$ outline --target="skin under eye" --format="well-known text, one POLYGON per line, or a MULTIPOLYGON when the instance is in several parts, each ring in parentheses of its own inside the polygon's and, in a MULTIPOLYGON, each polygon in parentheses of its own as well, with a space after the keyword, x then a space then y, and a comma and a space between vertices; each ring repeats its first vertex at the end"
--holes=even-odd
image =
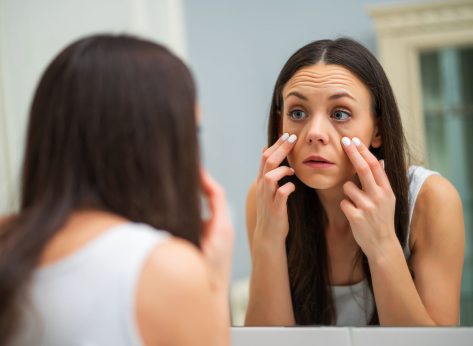
POLYGON ((348 112, 344 110, 335 110, 332 114, 332 118, 337 121, 342 122, 349 120, 351 118, 351 114, 348 112))
POLYGON ((289 116, 292 120, 299 121, 304 120, 307 116, 305 112, 301 110, 297 109, 289 112, 289 116))

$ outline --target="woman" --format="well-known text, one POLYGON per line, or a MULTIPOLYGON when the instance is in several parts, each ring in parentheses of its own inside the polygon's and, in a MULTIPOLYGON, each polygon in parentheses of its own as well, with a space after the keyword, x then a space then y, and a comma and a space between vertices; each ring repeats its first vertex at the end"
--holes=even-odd
POLYGON ((381 66, 366 48, 349 39, 315 41, 298 50, 283 67, 275 85, 269 119, 268 148, 264 150, 257 181, 251 186, 247 201, 247 227, 252 259, 249 304, 246 317, 246 325, 305 325, 309 324, 359 326, 370 324, 406 326, 411 325, 454 325, 459 323, 459 302, 464 250, 464 228, 461 201, 455 188, 443 177, 421 167, 406 165, 404 138, 399 113, 391 87, 381 66))
POLYGON ((143 40, 126 36, 99 35, 84 38, 70 45, 55 58, 42 76, 31 107, 23 169, 20 211, 3 222, 0 231, 0 343, 47 345, 224 345, 229 343, 228 281, 233 234, 222 189, 199 166, 195 90, 191 74, 183 62, 162 46, 143 40), (201 191, 208 200, 212 217, 204 222, 201 218, 201 191))

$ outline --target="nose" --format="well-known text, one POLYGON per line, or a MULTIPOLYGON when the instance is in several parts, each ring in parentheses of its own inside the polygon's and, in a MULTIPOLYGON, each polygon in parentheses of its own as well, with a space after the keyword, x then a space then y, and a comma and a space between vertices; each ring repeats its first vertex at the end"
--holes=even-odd
POLYGON ((328 125, 324 115, 318 114, 312 117, 311 121, 307 124, 308 126, 306 135, 306 139, 307 143, 312 144, 318 143, 321 144, 328 144, 329 140, 328 131, 328 125))

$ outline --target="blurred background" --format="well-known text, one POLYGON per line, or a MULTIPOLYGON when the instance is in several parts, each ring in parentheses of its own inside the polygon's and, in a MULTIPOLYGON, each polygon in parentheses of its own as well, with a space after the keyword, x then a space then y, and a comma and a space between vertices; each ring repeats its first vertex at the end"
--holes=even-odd
POLYGON ((73 40, 88 34, 100 32, 129 33, 152 39, 166 45, 186 61, 196 77, 203 116, 201 139, 203 160, 207 168, 226 189, 236 230, 232 279, 232 307, 234 325, 242 324, 250 265, 245 222, 245 201, 248 188, 255 178, 262 148, 266 141, 267 117, 273 85, 282 66, 292 53, 305 44, 315 40, 348 36, 361 42, 379 58, 389 77, 396 94, 414 161, 439 172, 453 182, 461 195, 465 213, 466 237, 466 253, 462 287, 462 325, 473 325, 473 157, 470 153, 473 129, 473 0, 416 1, 394 0, 335 0, 325 1, 303 0, 233 0, 0 0, 0 215, 14 211, 18 204, 18 183, 28 109, 39 77, 54 55, 73 40))

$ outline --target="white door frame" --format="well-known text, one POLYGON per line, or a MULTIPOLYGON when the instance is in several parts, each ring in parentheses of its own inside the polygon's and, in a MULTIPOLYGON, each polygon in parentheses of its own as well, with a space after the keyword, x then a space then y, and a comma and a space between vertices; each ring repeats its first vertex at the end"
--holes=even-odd
POLYGON ((455 47, 473 45, 473 0, 449 0, 440 2, 400 5, 387 5, 369 6, 368 11, 374 20, 377 35, 379 59, 388 76, 395 93, 407 139, 413 155, 413 163, 425 164, 427 159, 425 140, 425 127, 423 113, 419 58, 419 53, 423 51, 446 47, 455 47))

